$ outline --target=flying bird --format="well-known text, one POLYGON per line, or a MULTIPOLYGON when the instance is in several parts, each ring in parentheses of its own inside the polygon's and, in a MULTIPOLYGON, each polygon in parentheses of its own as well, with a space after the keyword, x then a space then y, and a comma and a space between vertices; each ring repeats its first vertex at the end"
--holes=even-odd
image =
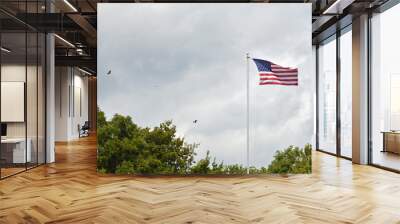
POLYGON ((110 69, 107 73, 107 75, 110 75, 111 74, 111 70, 110 69))
POLYGON ((198 120, 194 120, 193 123, 197 123, 198 120))

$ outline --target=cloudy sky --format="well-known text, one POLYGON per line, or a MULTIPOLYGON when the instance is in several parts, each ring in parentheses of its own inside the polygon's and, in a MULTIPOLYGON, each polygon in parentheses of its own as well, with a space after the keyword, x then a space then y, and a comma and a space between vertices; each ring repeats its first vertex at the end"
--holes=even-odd
POLYGON ((271 160, 275 151, 291 145, 303 146, 306 142, 312 143, 314 128, 313 120, 314 82, 313 64, 311 54, 311 4, 99 4, 98 19, 98 104, 109 118, 115 113, 130 115, 137 124, 144 126, 153 127, 166 120, 172 120, 177 127, 179 135, 184 136, 188 142, 200 143, 197 158, 204 157, 207 150, 220 161, 226 164, 235 163, 246 165, 246 52, 252 57, 265 59, 284 66, 299 67, 299 87, 271 86, 258 86, 256 65, 250 60, 251 136, 250 163, 258 167, 267 165, 271 160), (112 71, 112 75, 106 76, 108 70, 112 71))

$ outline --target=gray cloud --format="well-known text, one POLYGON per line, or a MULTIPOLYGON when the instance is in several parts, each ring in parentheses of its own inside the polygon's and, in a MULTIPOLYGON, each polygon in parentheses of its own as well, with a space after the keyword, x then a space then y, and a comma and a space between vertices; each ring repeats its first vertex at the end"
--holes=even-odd
POLYGON ((99 4, 98 30, 99 34, 98 54, 99 104, 109 118, 116 113, 131 115, 135 121, 141 125, 152 127, 163 121, 171 119, 177 125, 179 134, 184 136, 189 141, 200 142, 199 157, 204 156, 206 150, 226 163, 245 163, 246 123, 246 70, 245 53, 250 52, 251 56, 270 60, 281 65, 298 67, 300 72, 300 87, 257 86, 257 70, 251 61, 251 150, 252 164, 257 166, 266 165, 271 159, 275 151, 291 145, 303 145, 313 139, 313 115, 314 76, 311 54, 311 9, 309 4, 300 5, 296 4, 99 4), (104 75, 109 69, 113 70, 111 76, 104 75), (196 125, 191 122, 196 119, 200 121, 196 125))

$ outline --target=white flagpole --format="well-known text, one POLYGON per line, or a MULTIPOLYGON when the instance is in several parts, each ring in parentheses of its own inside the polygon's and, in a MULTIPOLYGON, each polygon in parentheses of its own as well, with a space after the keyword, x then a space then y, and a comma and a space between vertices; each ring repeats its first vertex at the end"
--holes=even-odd
POLYGON ((247 118, 246 116, 247 122, 247 137, 246 141, 247 157, 247 174, 249 174, 249 150, 250 142, 249 125, 249 111, 250 113, 249 104, 249 83, 249 61, 250 57, 248 52, 246 55, 246 62, 247 80, 247 112, 247 118))

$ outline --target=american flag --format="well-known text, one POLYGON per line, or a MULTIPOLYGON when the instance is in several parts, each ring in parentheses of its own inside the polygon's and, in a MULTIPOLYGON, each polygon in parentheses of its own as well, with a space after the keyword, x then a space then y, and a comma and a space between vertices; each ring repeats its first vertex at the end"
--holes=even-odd
POLYGON ((258 68, 260 79, 259 85, 290 85, 297 86, 298 84, 298 68, 283 67, 279 65, 272 63, 272 62, 260 59, 256 59, 252 58, 258 68))

